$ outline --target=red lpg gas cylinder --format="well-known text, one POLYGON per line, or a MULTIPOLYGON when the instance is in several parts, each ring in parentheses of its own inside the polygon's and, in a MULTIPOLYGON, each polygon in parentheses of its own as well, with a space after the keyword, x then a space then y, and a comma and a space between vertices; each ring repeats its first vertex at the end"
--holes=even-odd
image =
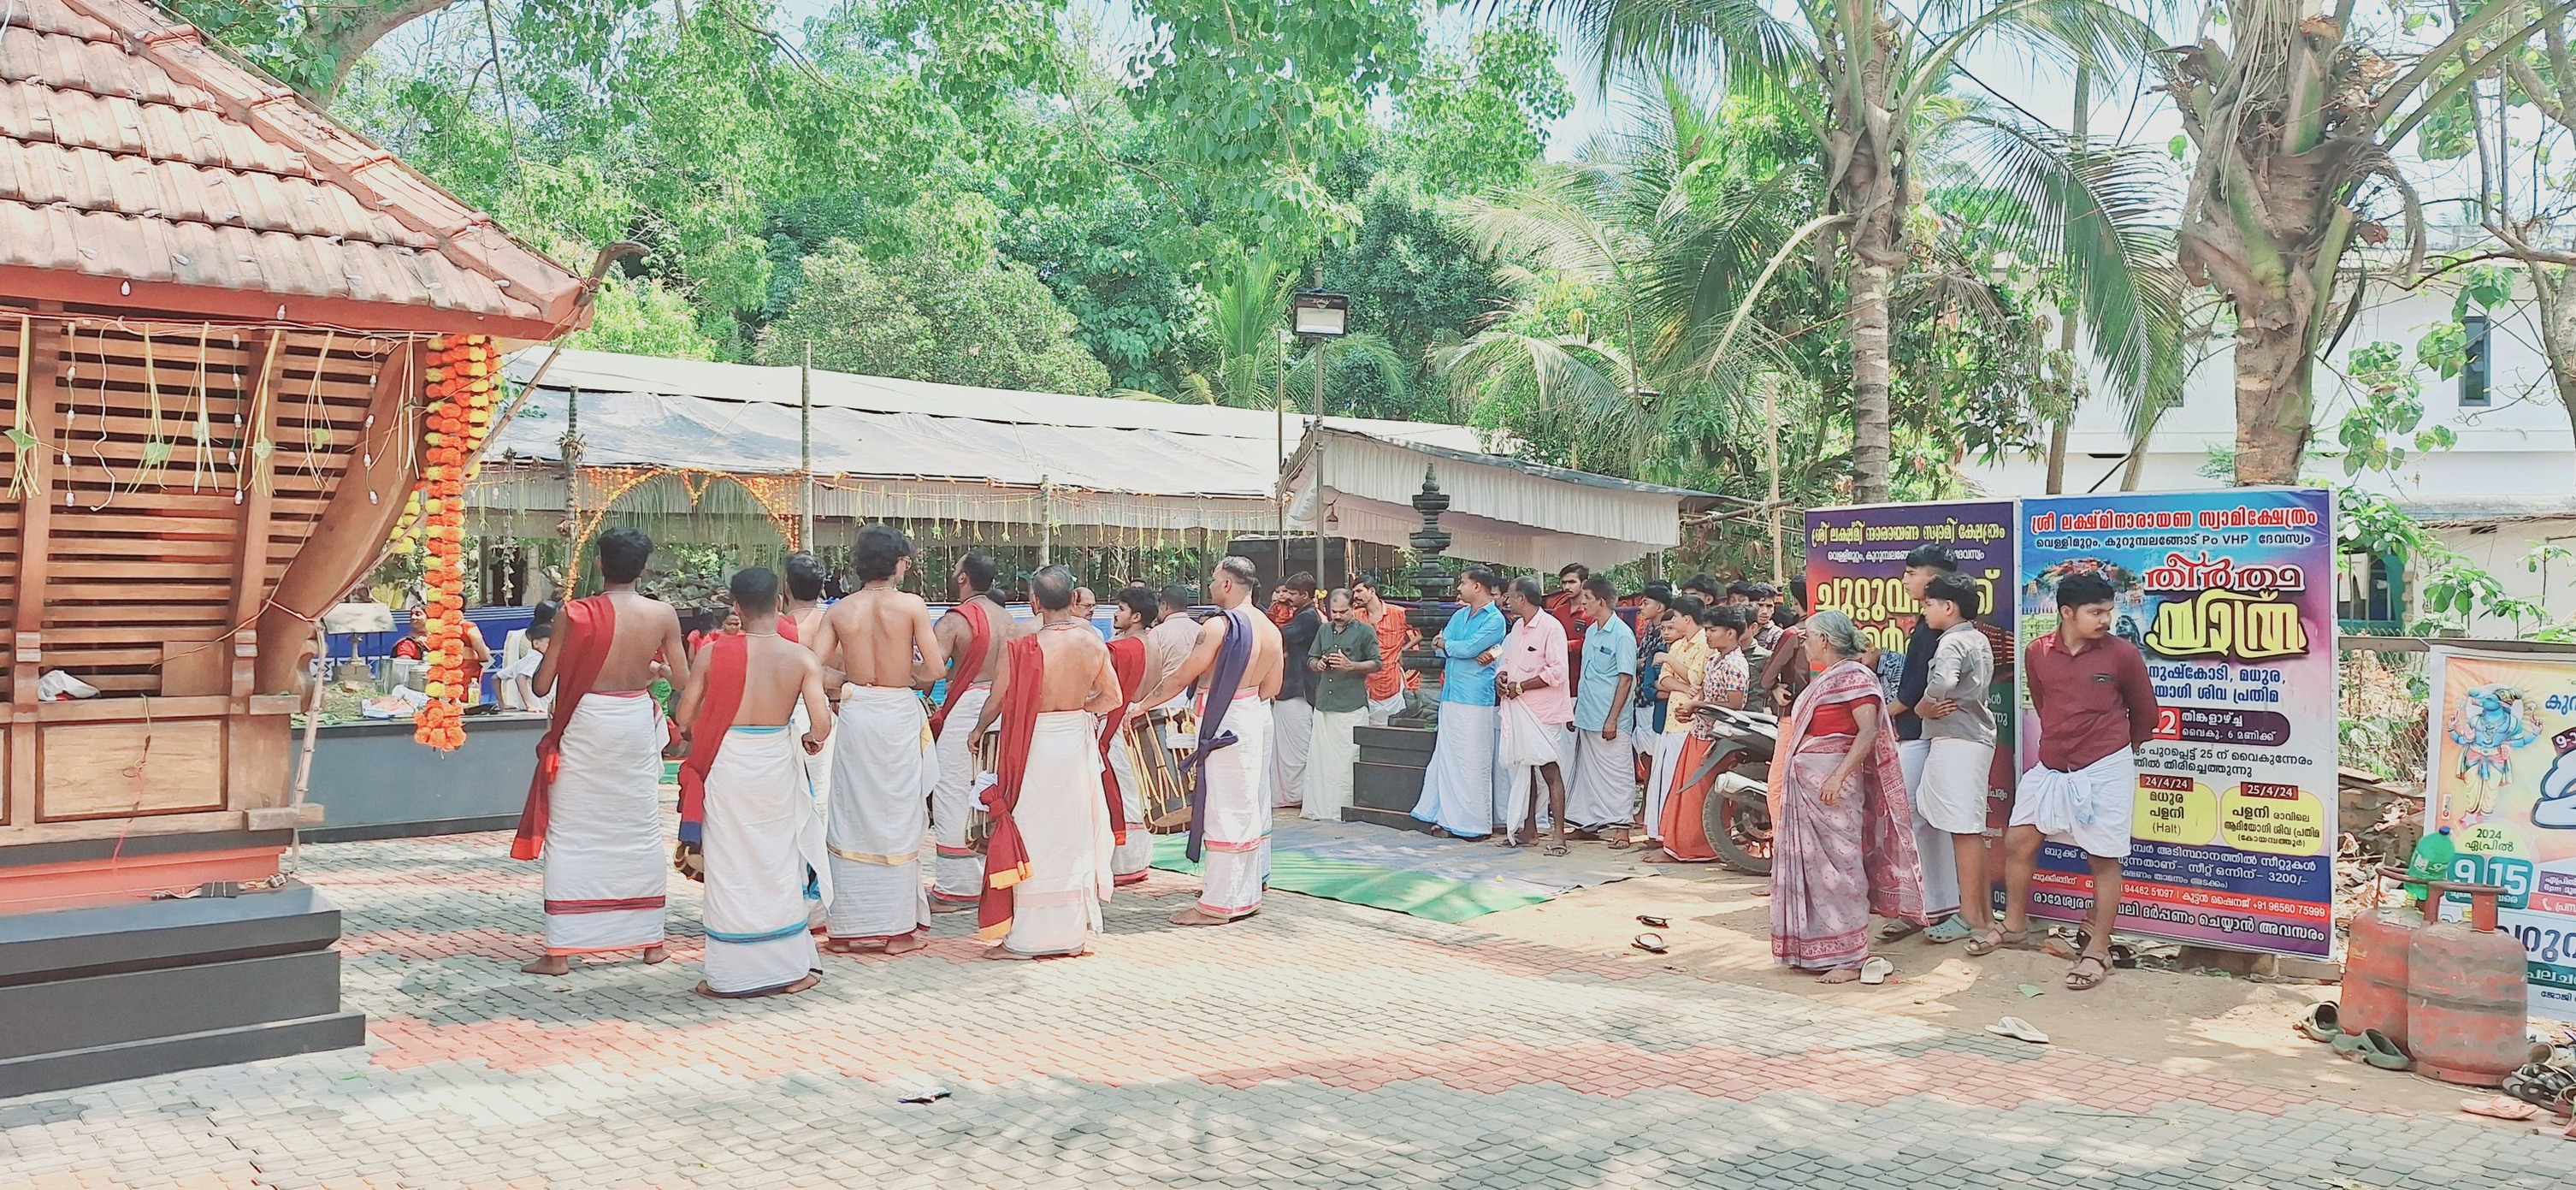
POLYGON ((2415 932, 2409 944, 2406 1048, 2422 1073, 2450 1082, 2483 1087, 2497 1086, 2526 1059, 2527 994, 2524 948, 2515 936, 2497 931, 2498 898, 2507 891, 2497 886, 2428 881, 2427 917, 2431 917, 2447 892, 2471 897, 2470 921, 2461 923, 2428 922, 2415 932))
POLYGON ((2387 1035, 2402 1050, 2407 1050, 2407 999, 2411 937, 2423 926, 2421 915, 2400 909, 2383 908, 2364 911, 2352 921, 2348 931, 2346 957, 2338 1019, 2344 1032, 2356 1034, 2375 1028, 2387 1035))

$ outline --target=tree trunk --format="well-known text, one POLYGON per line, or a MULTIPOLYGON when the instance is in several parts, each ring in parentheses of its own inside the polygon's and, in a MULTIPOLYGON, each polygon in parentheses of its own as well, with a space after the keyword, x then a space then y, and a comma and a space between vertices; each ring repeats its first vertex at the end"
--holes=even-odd
POLYGON ((1890 386, 1890 326, 1887 299, 1891 269, 1857 252, 1851 275, 1848 303, 1852 356, 1854 435, 1854 500, 1859 503, 1886 502, 1890 497, 1891 437, 1890 386))
POLYGON ((2300 465, 2311 430, 2312 403, 2310 366, 2307 359, 2306 310, 2286 319, 2262 319, 2244 316, 2240 302, 2240 321, 2234 348, 2236 431, 2235 481, 2239 486, 2296 484, 2300 465))
POLYGON ((2576 432, 2576 295, 2569 292, 2570 279, 2576 277, 2576 270, 2534 262, 2527 263, 2527 273, 2533 285, 2544 354, 2558 395, 2572 430, 2576 432))

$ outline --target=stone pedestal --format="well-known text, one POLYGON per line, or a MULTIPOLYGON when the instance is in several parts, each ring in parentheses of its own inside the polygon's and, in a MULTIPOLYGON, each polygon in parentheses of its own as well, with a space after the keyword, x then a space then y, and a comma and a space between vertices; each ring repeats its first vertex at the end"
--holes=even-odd
POLYGON ((292 881, 284 889, 233 896, 156 900, 0 916, 0 1062, 0 1098, 362 1044, 364 1016, 341 1008, 339 956, 332 948, 340 933, 340 913, 318 890, 292 881))
POLYGON ((1427 830, 1430 825, 1411 817, 1437 737, 1434 730, 1399 726, 1379 727, 1363 726, 1355 730, 1359 756, 1355 765, 1353 804, 1342 811, 1344 820, 1418 831, 1427 830))

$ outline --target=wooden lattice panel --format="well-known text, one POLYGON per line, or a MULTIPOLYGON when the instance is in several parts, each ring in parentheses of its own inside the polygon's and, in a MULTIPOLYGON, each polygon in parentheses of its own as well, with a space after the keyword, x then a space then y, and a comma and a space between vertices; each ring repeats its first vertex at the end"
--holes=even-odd
POLYGON ((233 631, 254 621, 268 593, 301 548, 349 464, 365 422, 377 370, 390 356, 387 342, 320 332, 272 332, 106 321, 62 323, 43 345, 54 357, 59 424, 46 496, 52 520, 43 623, 44 661, 113 694, 225 694, 231 669, 233 631), (242 538, 265 501, 263 541, 246 551, 242 538))

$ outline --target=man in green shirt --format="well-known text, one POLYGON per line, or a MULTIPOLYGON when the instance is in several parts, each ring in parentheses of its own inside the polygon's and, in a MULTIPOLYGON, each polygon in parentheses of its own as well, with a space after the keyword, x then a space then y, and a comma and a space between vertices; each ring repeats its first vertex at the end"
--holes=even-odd
POLYGON ((1367 722, 1367 679, 1382 666, 1376 626, 1356 616, 1350 591, 1336 588, 1329 597, 1330 621, 1318 632, 1308 652, 1307 667, 1314 675, 1314 730, 1301 816, 1339 822, 1342 810, 1351 803, 1357 749, 1354 730, 1367 722))

